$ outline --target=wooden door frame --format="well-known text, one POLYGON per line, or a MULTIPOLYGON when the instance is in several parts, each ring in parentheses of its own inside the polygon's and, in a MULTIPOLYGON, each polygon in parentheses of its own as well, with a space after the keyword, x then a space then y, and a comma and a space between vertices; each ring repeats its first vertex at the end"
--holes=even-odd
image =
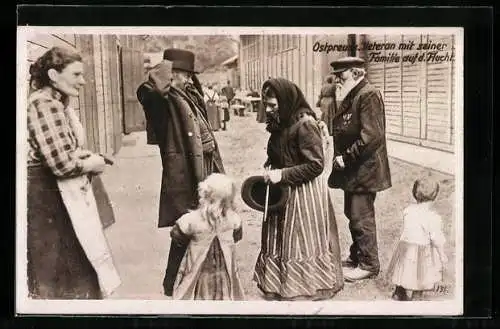
POLYGON ((121 86, 123 115, 122 116, 123 120, 122 123, 124 135, 127 135, 133 132, 146 130, 146 121, 140 104, 137 99, 135 87, 136 89, 139 84, 143 82, 144 76, 143 67, 142 52, 136 48, 130 47, 127 45, 121 45, 120 54, 120 72, 122 79, 121 86))
POLYGON ((122 117, 121 119, 122 131, 124 135, 130 134, 127 131, 126 127, 125 118, 125 92, 124 88, 123 69, 123 51, 122 53, 123 48, 118 39, 117 48, 118 54, 117 54, 119 65, 119 76, 120 80, 119 83, 119 88, 121 96, 120 102, 121 104, 122 117))

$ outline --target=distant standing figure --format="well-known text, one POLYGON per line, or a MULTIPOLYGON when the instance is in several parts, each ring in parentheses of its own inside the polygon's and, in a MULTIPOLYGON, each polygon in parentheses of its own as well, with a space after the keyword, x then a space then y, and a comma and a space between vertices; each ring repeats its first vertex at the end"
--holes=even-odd
POLYGON ((187 300, 245 300, 244 293, 240 280, 235 252, 235 244, 242 239, 242 224, 240 216, 236 212, 234 203, 236 192, 235 182, 224 174, 213 174, 199 184, 199 207, 187 213, 177 220, 171 232, 172 240, 179 244, 188 244, 187 250, 179 269, 174 286, 173 298, 187 300))
POLYGON ((234 97, 235 97, 235 93, 234 90, 231 85, 230 81, 228 79, 227 84, 227 85, 222 88, 222 92, 226 97, 228 101, 229 105, 231 105, 234 97))
POLYGON ((204 96, 204 100, 206 104, 207 112, 208 119, 213 131, 217 131, 221 128, 220 125, 220 115, 218 110, 218 106, 219 96, 210 83, 204 96))
POLYGON ((222 130, 225 131, 227 130, 227 122, 229 122, 230 118, 230 116, 229 105, 225 95, 221 95, 219 99, 219 114, 222 124, 222 130))
POLYGON ((422 299, 424 291, 437 290, 443 292, 446 288, 443 282, 443 276, 447 259, 444 250, 445 238, 442 228, 442 217, 432 209, 432 203, 437 197, 439 190, 439 184, 428 179, 419 179, 414 182, 412 193, 417 203, 411 205, 404 209, 403 216, 403 230, 387 270, 387 278, 396 286, 392 298, 396 300, 409 300, 422 299))
POLYGON ((336 103, 335 94, 336 88, 332 77, 328 76, 325 83, 322 88, 316 106, 321 108, 321 115, 320 120, 326 123, 329 134, 333 136, 333 116, 335 112, 336 107, 336 103))

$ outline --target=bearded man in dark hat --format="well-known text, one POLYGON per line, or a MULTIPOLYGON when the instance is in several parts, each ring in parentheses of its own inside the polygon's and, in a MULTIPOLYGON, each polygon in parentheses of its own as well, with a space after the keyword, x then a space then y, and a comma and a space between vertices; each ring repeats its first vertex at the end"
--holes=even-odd
POLYGON ((334 151, 333 167, 329 180, 329 187, 334 188, 341 188, 344 192, 344 212, 349 221, 349 227, 352 239, 349 257, 343 262, 344 268, 344 278, 348 281, 362 280, 378 275, 380 268, 378 253, 374 204, 376 193, 391 188, 391 178, 387 152, 385 130, 386 125, 384 104, 381 94, 365 77, 364 60, 357 57, 345 57, 331 63, 336 79, 336 83, 340 85, 340 93, 341 103, 333 117, 333 129, 334 151))
MULTIPOLYGON (((224 168, 220 155, 218 145, 208 120, 203 94, 202 86, 197 78, 194 66, 195 57, 192 52, 179 49, 167 49, 164 53, 164 60, 149 71, 146 81, 140 85, 137 91, 137 97, 143 107, 148 125, 148 143, 159 145, 163 168, 161 184, 158 227, 172 227, 178 218, 191 209, 195 209, 198 205, 198 183, 214 172, 224 173, 224 168)), ((173 292, 173 287, 179 266, 187 247, 187 237, 179 236, 173 236, 169 252, 168 262, 163 284, 165 295, 171 296, 173 292)))

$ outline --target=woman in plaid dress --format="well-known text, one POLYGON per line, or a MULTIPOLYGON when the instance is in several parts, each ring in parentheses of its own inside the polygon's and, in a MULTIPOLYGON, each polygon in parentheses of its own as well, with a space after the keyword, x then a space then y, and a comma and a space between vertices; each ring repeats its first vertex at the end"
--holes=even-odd
POLYGON ((267 117, 267 130, 271 133, 267 149, 268 158, 264 166, 268 169, 265 177, 271 184, 279 183, 289 186, 290 192, 287 203, 282 210, 268 214, 262 226, 261 251, 256 262, 254 278, 266 298, 284 300, 310 299, 315 300, 332 298, 343 286, 339 242, 336 221, 324 174, 324 154, 322 133, 314 112, 306 101, 300 89, 290 81, 279 78, 266 81, 263 86, 262 98, 267 117))
POLYGON ((79 138, 72 124, 71 112, 68 107, 70 96, 77 97, 79 93, 79 88, 84 85, 82 57, 78 54, 62 48, 54 47, 41 56, 30 68, 30 82, 31 92, 28 99, 27 118, 28 147, 27 222, 27 267, 29 296, 36 299, 101 299, 110 282, 114 289, 120 281, 113 264, 106 244, 94 199, 87 175, 95 175, 104 171, 105 161, 102 156, 81 148, 79 138), (69 215, 79 213, 96 215, 91 218, 84 218, 83 225, 73 226, 76 223, 82 224, 82 215, 77 222, 69 215), (80 179, 87 182, 81 189, 88 188, 84 194, 75 183, 80 179), (83 246, 78 237, 90 237, 91 242, 83 246), (91 232, 87 228, 92 227, 98 229, 91 232), (99 256, 89 260, 89 255, 99 256), (109 277, 113 282, 102 280, 109 277), (107 273, 103 278, 97 274, 107 273), (98 253, 87 253, 93 251, 98 253))

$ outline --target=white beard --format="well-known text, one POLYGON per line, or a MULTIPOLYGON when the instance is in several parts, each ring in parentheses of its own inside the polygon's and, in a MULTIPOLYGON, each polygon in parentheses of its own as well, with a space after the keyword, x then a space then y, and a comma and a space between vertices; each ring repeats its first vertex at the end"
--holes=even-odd
POLYGON ((336 96, 338 101, 343 100, 352 89, 356 86, 358 81, 357 81, 353 79, 349 79, 344 82, 344 84, 340 86, 342 87, 336 89, 336 96))

